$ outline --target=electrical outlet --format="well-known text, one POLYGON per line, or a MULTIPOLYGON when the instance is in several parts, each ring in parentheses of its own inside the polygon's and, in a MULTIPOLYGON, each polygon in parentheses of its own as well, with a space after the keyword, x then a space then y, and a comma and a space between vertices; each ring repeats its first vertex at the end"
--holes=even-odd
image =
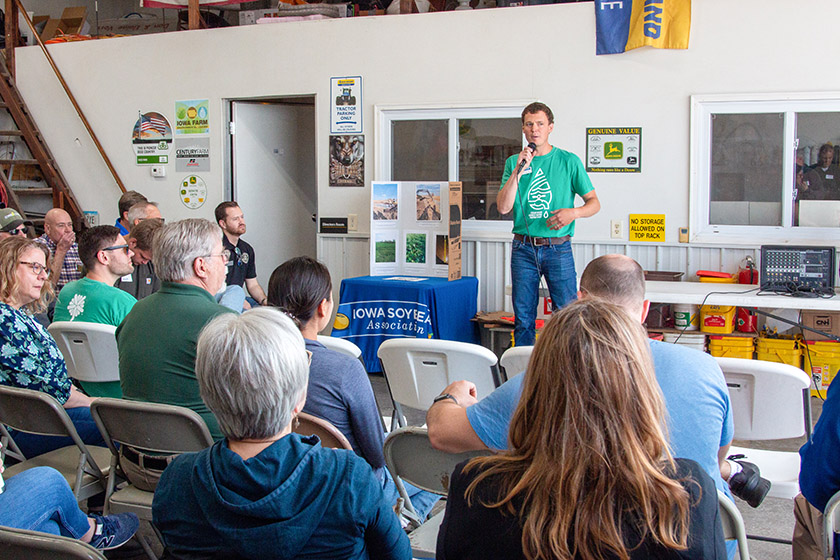
POLYGON ((611 220, 610 225, 611 238, 615 239, 619 239, 623 237, 623 225, 622 221, 618 220, 611 220))
POLYGON ((348 214, 348 231, 358 231, 358 214, 348 214))

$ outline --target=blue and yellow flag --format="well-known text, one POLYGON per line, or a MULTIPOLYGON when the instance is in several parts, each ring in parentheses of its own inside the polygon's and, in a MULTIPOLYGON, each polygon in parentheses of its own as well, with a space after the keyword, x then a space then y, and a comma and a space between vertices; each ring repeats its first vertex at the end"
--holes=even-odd
POLYGON ((596 55, 620 53, 643 46, 671 49, 688 49, 691 15, 691 0, 595 0, 597 46, 596 55))

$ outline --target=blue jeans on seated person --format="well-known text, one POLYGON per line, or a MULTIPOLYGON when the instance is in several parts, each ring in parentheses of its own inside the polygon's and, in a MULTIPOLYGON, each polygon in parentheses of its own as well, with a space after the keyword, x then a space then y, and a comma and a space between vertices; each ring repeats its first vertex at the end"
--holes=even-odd
POLYGON ((36 467, 22 472, 5 481, 5 490, 0 496, 0 525, 19 529, 30 530, 79 539, 89 530, 88 518, 79 508, 75 496, 63 476, 57 471, 48 467, 36 467))
MULTIPOLYGON (((403 485, 414 509, 422 521, 425 520, 433 507, 442 498, 439 495, 419 489, 408 483, 403 480, 403 485)), ((373 473, 381 480, 384 495, 387 504, 392 507, 400 496, 396 485, 390 473, 385 466, 377 469, 373 473)))
MULTIPOLYGON (((73 440, 69 437, 47 436, 32 434, 9 429, 9 433, 24 455, 28 459, 60 448, 74 445, 73 440)), ((106 445, 91 415, 89 407, 82 407, 65 409, 82 441, 87 445, 92 445, 105 447, 106 445)))
POLYGON ((534 344, 536 332, 535 327, 536 312, 539 301, 540 273, 545 277, 554 310, 558 309, 577 298, 577 288, 575 266, 570 241, 557 245, 534 246, 514 239, 512 243, 511 264, 512 288, 512 300, 515 317, 514 338, 516 346, 526 346, 534 344))

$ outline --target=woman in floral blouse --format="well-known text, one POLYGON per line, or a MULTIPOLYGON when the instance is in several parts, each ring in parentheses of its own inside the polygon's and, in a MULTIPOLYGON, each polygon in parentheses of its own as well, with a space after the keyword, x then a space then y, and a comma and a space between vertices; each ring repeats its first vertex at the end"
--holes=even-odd
MULTIPOLYGON (((64 360, 51 335, 30 314, 43 311, 54 294, 49 280, 48 250, 40 244, 21 236, 13 236, 0 241, 0 384, 41 391, 51 395, 63 405, 84 442, 90 444, 105 445, 90 413, 91 399, 76 389, 68 377, 64 360)), ((70 438, 42 436, 10 430, 11 435, 25 456, 30 457, 72 444, 70 438)))

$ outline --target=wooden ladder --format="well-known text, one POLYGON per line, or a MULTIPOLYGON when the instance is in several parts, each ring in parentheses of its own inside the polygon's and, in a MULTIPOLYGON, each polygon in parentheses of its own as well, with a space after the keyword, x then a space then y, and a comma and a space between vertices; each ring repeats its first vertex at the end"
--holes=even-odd
MULTIPOLYGON (((16 157, 18 150, 14 149, 4 157, 0 157, 0 184, 5 191, 7 206, 14 208, 26 219, 30 219, 20 201, 20 196, 45 195, 52 195, 52 206, 62 208, 68 212, 75 223, 83 219, 84 215, 61 172, 17 89, 15 82, 8 70, 4 58, 0 58, 0 108, 7 111, 18 129, 0 130, 0 138, 22 139, 29 152, 29 157, 16 157), (16 167, 37 168, 48 186, 40 188, 24 187, 17 187, 13 185, 14 172, 16 167)), ((15 148, 20 143, 14 143, 15 148)))

